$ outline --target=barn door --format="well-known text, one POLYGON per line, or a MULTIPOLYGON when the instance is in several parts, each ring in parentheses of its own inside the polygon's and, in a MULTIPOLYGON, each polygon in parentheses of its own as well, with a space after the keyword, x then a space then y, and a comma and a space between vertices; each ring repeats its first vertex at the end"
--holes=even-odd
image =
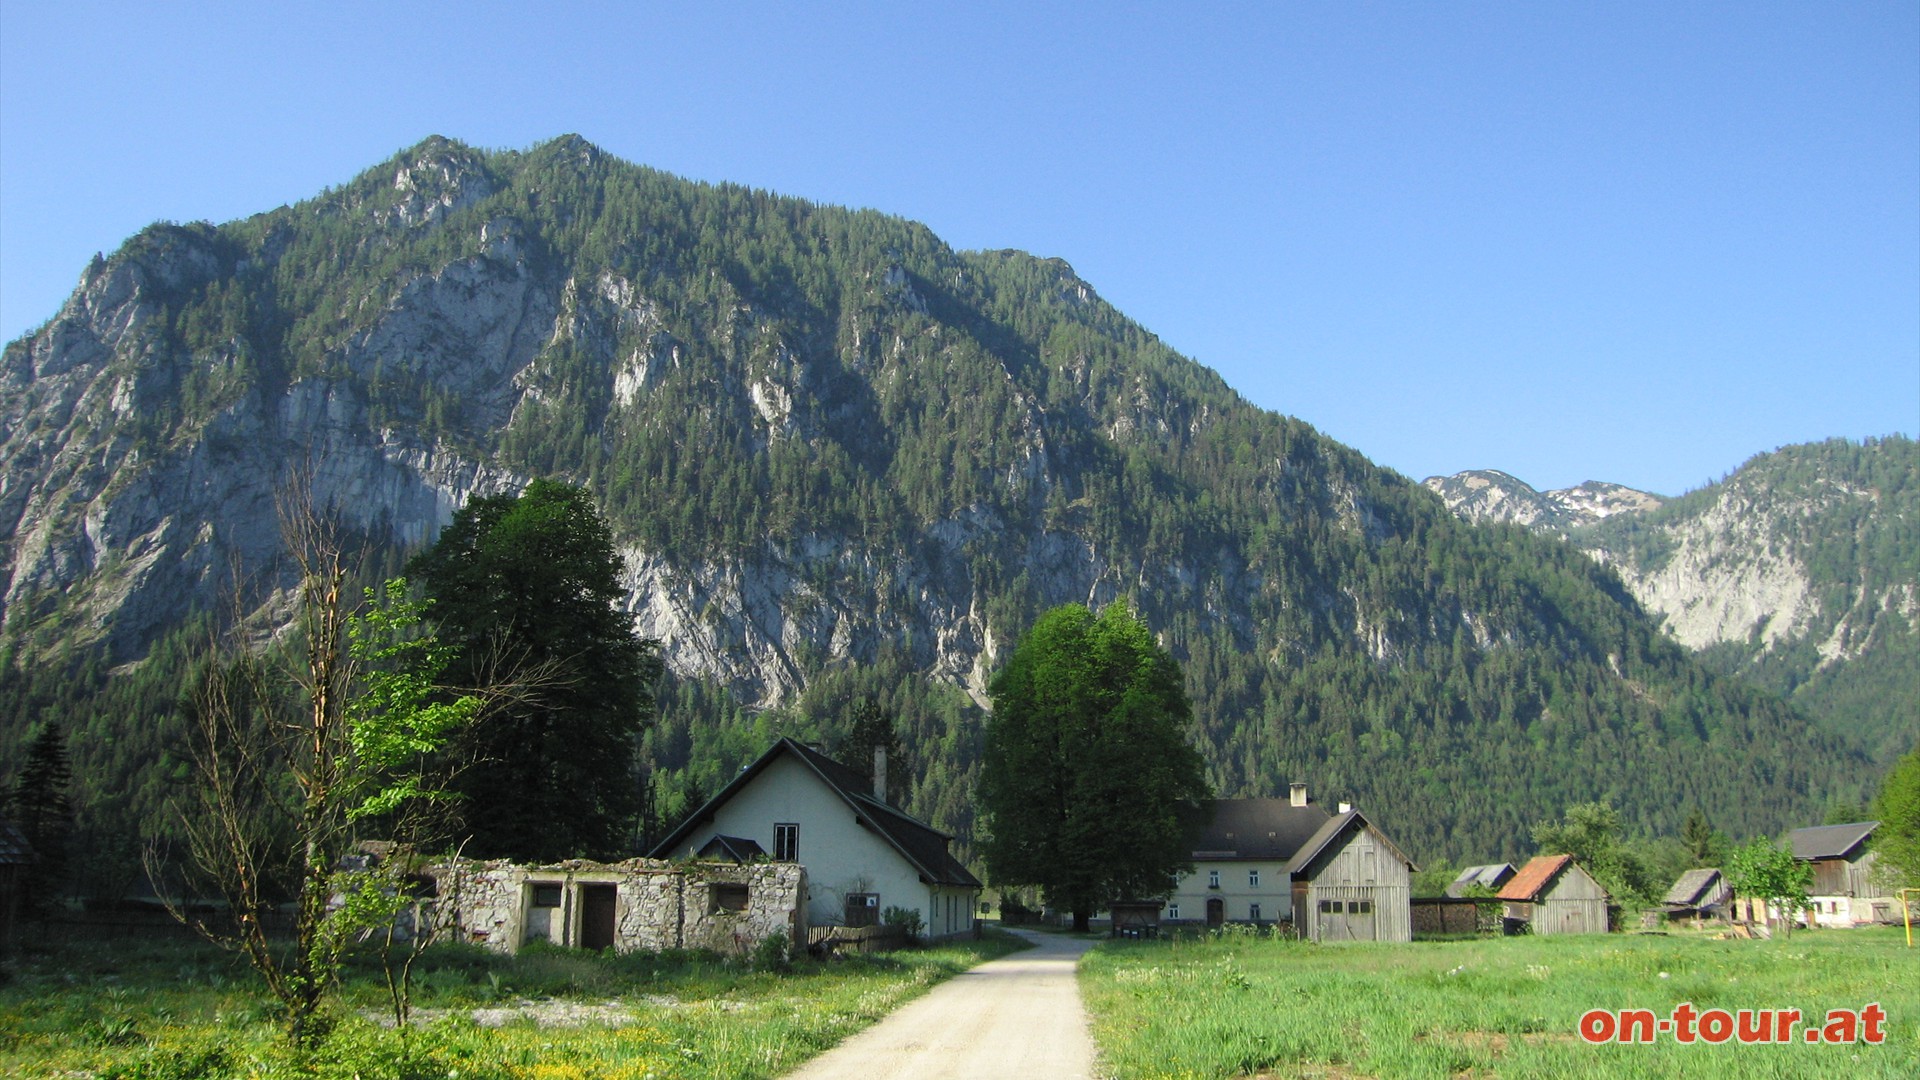
POLYGON ((1333 897, 1323 896, 1318 900, 1316 916, 1319 941, 1371 941, 1377 938, 1373 889, 1365 887, 1334 887, 1323 889, 1323 893, 1333 893, 1333 897))
POLYGON ((581 886, 581 948, 592 950, 613 948, 615 941, 617 886, 612 884, 586 884, 581 886))

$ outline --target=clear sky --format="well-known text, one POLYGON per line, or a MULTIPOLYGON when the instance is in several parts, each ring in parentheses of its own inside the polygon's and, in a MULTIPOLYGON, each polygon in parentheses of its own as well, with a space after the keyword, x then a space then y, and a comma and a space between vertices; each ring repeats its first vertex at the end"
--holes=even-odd
POLYGON ((224 221, 311 196, 435 132, 485 147, 522 147, 573 131, 618 156, 703 180, 725 180, 919 219, 957 248, 1015 248, 1067 259, 1104 297, 1261 405, 1297 416, 1411 477, 1500 467, 1544 489, 1600 478, 1675 495, 1786 442, 1920 432, 1920 6, 1913 3, 1670 3, 1106 5, 383 3, 0 3, 0 336, 11 340, 52 316, 89 259, 156 219, 224 221))

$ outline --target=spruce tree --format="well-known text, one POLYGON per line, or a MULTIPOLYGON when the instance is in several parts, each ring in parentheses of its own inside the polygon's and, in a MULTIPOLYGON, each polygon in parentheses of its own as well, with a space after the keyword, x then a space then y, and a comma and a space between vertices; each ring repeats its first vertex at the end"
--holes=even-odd
POLYGON ((29 902, 38 909, 50 904, 65 884, 67 865, 67 841, 73 826, 73 808, 71 800, 72 773, 64 730, 57 722, 42 727, 33 739, 23 767, 8 798, 8 807, 38 858, 30 873, 29 902))

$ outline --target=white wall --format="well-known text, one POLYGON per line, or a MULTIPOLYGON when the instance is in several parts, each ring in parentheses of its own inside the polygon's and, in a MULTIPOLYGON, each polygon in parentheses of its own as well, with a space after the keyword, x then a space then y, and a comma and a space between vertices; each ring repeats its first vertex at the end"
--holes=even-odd
MULTIPOLYGON (((1291 912, 1291 892, 1285 861, 1196 860, 1196 872, 1181 879, 1169 903, 1178 905, 1178 921, 1205 923, 1207 899, 1218 898, 1225 901, 1225 919, 1230 922, 1248 922, 1250 905, 1259 904, 1261 922, 1290 918, 1291 912), (1210 870, 1218 870, 1220 877, 1220 889, 1209 888, 1208 883, 1210 870), (1259 870, 1258 887, 1249 884, 1249 870, 1259 870)), ((1163 913, 1163 919, 1175 919, 1170 913, 1163 913)))
POLYGON ((806 765, 784 753, 721 807, 710 825, 702 824, 678 854, 692 858, 715 833, 752 839, 770 854, 775 851, 774 824, 798 823, 798 862, 807 869, 807 913, 810 926, 842 925, 847 893, 878 893, 879 912, 891 906, 919 909, 929 934, 938 935, 933 891, 891 844, 870 830, 855 823, 853 810, 806 765))

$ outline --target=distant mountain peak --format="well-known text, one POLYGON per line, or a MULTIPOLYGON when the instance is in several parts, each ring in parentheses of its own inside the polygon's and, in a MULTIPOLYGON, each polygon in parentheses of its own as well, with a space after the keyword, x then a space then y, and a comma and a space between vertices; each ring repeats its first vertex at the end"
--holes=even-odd
POLYGON ((1424 485, 1438 494, 1454 513, 1472 522, 1502 521, 1551 530, 1564 530, 1592 524, 1620 513, 1640 513, 1656 509, 1667 501, 1663 497, 1614 483, 1589 480, 1573 487, 1542 492, 1504 471, 1486 469, 1425 478, 1424 485))

